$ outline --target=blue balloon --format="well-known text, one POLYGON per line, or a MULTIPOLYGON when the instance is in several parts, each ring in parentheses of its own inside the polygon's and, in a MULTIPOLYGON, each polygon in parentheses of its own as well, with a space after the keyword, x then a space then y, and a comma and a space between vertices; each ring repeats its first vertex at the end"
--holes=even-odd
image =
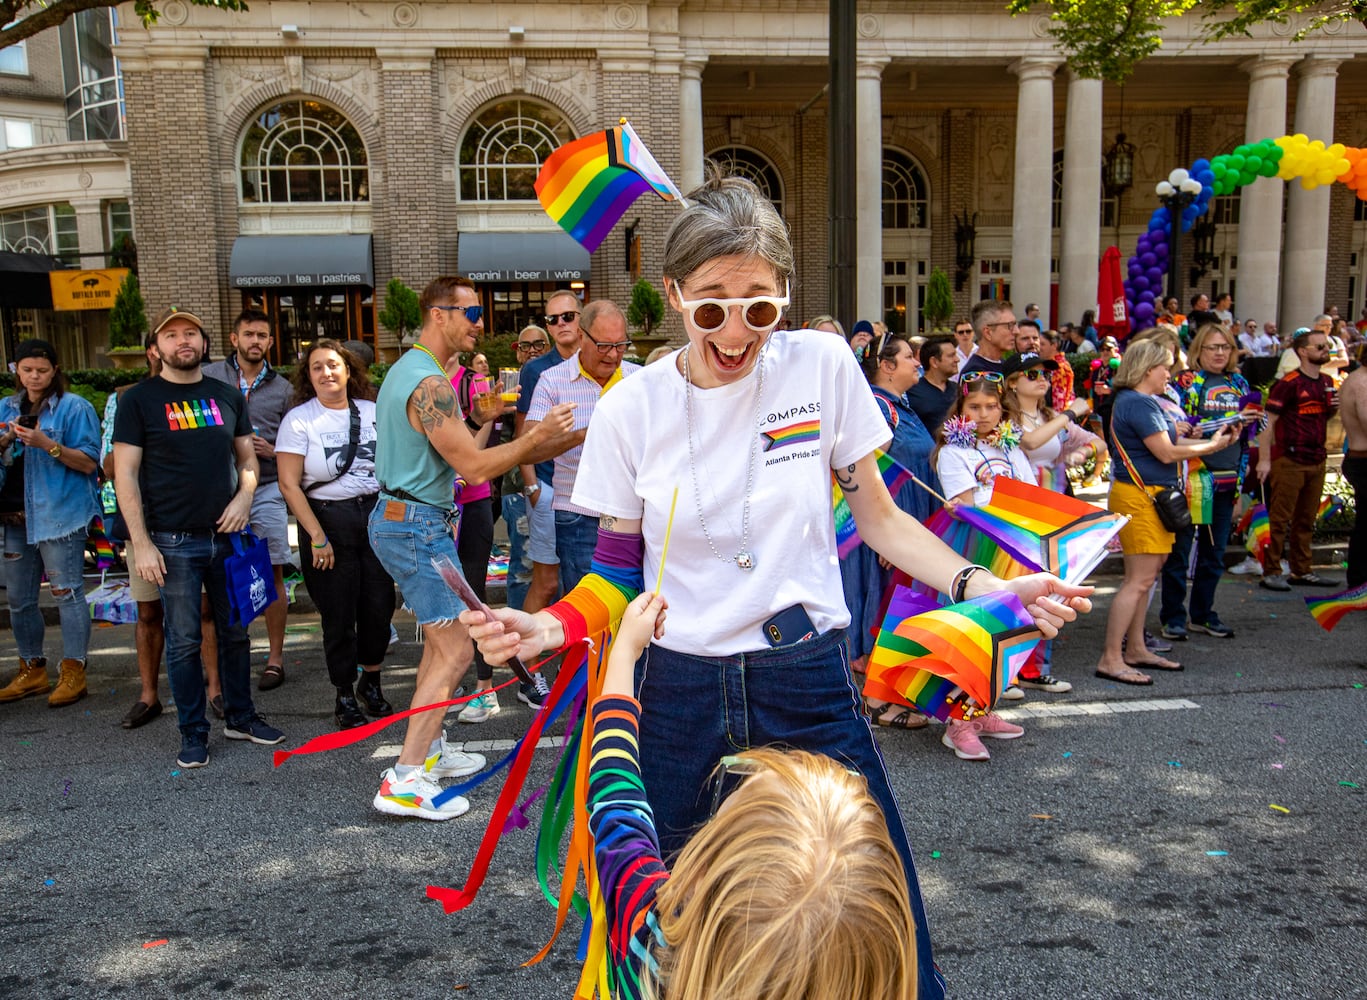
POLYGON ((1211 165, 1209 160, 1205 158, 1198 158, 1192 165, 1190 173, 1199 174, 1200 172, 1209 170, 1211 165))

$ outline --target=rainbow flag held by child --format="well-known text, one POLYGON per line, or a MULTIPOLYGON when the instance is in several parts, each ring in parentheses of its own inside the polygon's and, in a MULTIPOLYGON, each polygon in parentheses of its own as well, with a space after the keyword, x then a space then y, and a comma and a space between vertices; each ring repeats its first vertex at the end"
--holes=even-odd
POLYGON ((1367 610, 1367 583, 1336 594, 1319 597, 1304 597, 1305 603, 1312 616, 1326 631, 1332 631, 1346 614, 1356 611, 1367 610))
MULTIPOLYGON (((844 559, 856 549, 860 542, 854 519, 843 492, 832 475, 832 500, 838 556, 844 559)), ((894 495, 912 478, 912 474, 883 451, 877 449, 875 453, 881 475, 890 494, 894 495)))
POLYGON ((1246 534, 1245 547, 1254 558, 1261 560, 1265 549, 1270 541, 1270 524, 1267 510, 1265 504, 1256 504, 1248 510, 1239 522, 1239 529, 1246 534))
POLYGON ((932 599, 899 585, 895 590, 868 661, 864 693, 879 700, 914 704, 924 714, 942 720, 965 717, 971 710, 989 710, 1015 678, 1043 636, 1017 597, 1003 590, 946 607, 934 607, 932 599))
POLYGON ((622 119, 619 125, 572 141, 556 149, 545 161, 534 185, 540 203, 551 219, 591 253, 595 251, 629 206, 641 195, 652 192, 665 201, 677 201, 686 206, 687 201, 626 120, 622 119))

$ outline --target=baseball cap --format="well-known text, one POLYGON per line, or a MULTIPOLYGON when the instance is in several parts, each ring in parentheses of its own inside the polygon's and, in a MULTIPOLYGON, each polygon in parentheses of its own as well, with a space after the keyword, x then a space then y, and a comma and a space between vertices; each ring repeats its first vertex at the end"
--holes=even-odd
POLYGON ((190 321, 203 332, 204 328, 204 323, 198 316, 189 311, 173 305, 162 310, 157 316, 153 322, 150 336, 155 338, 166 325, 173 320, 179 318, 190 321))
POLYGON ((1026 352, 1013 355, 1004 361, 1002 373, 1005 378, 1024 371, 1029 368, 1038 366, 1050 371, 1058 371, 1059 365, 1057 361, 1042 358, 1039 354, 1032 352, 1026 352))

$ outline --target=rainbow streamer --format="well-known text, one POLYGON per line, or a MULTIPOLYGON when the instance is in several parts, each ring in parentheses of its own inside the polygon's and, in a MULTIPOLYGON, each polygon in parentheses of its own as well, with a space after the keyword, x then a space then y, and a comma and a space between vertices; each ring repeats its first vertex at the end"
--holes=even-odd
POLYGON ((534 185, 540 203, 551 218, 592 254, 629 206, 641 195, 652 192, 664 200, 687 204, 683 196, 624 118, 619 126, 585 136, 560 147, 546 159, 534 185))
POLYGON ((1240 522, 1239 527, 1246 535, 1245 548, 1256 558, 1261 560, 1265 549, 1270 541, 1270 524, 1266 505, 1256 504, 1247 511, 1240 522))
MULTIPOLYGON (((1031 566, 1027 566, 1014 557, 993 538, 964 521, 957 519, 946 509, 942 509, 931 516, 925 523, 928 530, 947 544, 950 548, 970 562, 983 566, 1000 579, 1010 579, 1037 571, 1031 566)), ((937 598, 939 603, 948 604, 950 599, 924 582, 910 578, 899 570, 894 574, 893 583, 909 587, 917 593, 937 598)))
MULTIPOLYGON (((837 551, 840 558, 847 558, 860 543, 854 519, 842 491, 832 474, 832 503, 836 534, 837 551)), ((875 453, 880 474, 890 494, 894 495, 912 479, 912 474, 883 451, 877 449, 875 453)))
POLYGON ((1346 614, 1356 611, 1367 610, 1367 583, 1339 593, 1320 597, 1305 597, 1304 600, 1313 618, 1327 631, 1332 631, 1346 614))
POLYGON ((1213 476, 1198 459, 1192 459, 1189 464, 1187 500, 1193 524, 1202 525, 1211 524, 1213 519, 1213 505, 1215 485, 1213 476))
POLYGON ((869 659, 864 690, 871 699, 913 704, 923 713, 936 719, 965 718, 973 712, 992 708, 1043 637, 1016 595, 1002 591, 941 608, 929 607, 930 599, 900 585, 896 587, 869 659))
POLYGON ((980 507, 959 506, 957 516, 993 539, 1013 557, 1035 571, 1051 572, 1067 582, 1076 583, 1085 578, 1105 556, 1107 543, 1119 532, 1128 519, 1080 500, 1021 481, 998 476, 989 503, 980 507))

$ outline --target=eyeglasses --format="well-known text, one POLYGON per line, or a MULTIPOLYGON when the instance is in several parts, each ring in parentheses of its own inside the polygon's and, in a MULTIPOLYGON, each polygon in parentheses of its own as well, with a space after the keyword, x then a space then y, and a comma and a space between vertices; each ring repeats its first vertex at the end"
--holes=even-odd
POLYGON ((967 395, 982 383, 986 383, 993 386, 999 395, 1003 389, 1003 375, 997 372, 977 371, 961 376, 962 395, 967 395))
POLYGON ((615 351, 619 351, 623 354, 634 346, 634 341, 628 340, 608 343, 598 342, 590 335, 585 331, 583 334, 584 339, 588 340, 596 349, 599 355, 606 356, 615 351))
POLYGON ((1027 380, 1033 382, 1042 380, 1047 381, 1050 379, 1050 374, 1043 369, 1037 368, 1033 368, 1023 372, 1023 377, 1027 380))
POLYGON ((955 335, 971 335, 973 331, 972 327, 966 327, 953 330, 955 335))
POLYGON ((547 346, 545 342, 541 341, 518 341, 515 346, 518 351, 522 351, 530 353, 539 353, 545 350, 547 346))
POLYGON ((984 329, 990 329, 996 327, 1005 327, 1013 329, 1019 329, 1019 322, 1014 319, 1009 321, 1001 321, 993 323, 984 324, 984 329))
POLYGON ((467 321, 473 324, 479 323, 482 317, 485 308, 481 305, 467 306, 441 305, 434 305, 431 308, 447 312, 459 312, 463 314, 467 321))
POLYGON ((557 323, 568 324, 575 322, 580 314, 578 310, 573 310, 555 314, 549 314, 545 316, 545 321, 547 326, 557 325, 557 323))
POLYGON ((1202 345, 1202 349, 1206 350, 1224 352, 1228 352, 1232 349, 1231 345, 1225 344, 1216 344, 1209 343, 1202 345))
POLYGON ((789 291, 787 287, 782 297, 764 296, 719 299, 715 298, 685 299, 679 287, 680 305, 689 312, 694 325, 702 332, 711 332, 722 328, 726 323, 732 306, 740 307, 743 324, 753 332, 764 333, 772 329, 780 319, 782 311, 789 303, 789 291))

